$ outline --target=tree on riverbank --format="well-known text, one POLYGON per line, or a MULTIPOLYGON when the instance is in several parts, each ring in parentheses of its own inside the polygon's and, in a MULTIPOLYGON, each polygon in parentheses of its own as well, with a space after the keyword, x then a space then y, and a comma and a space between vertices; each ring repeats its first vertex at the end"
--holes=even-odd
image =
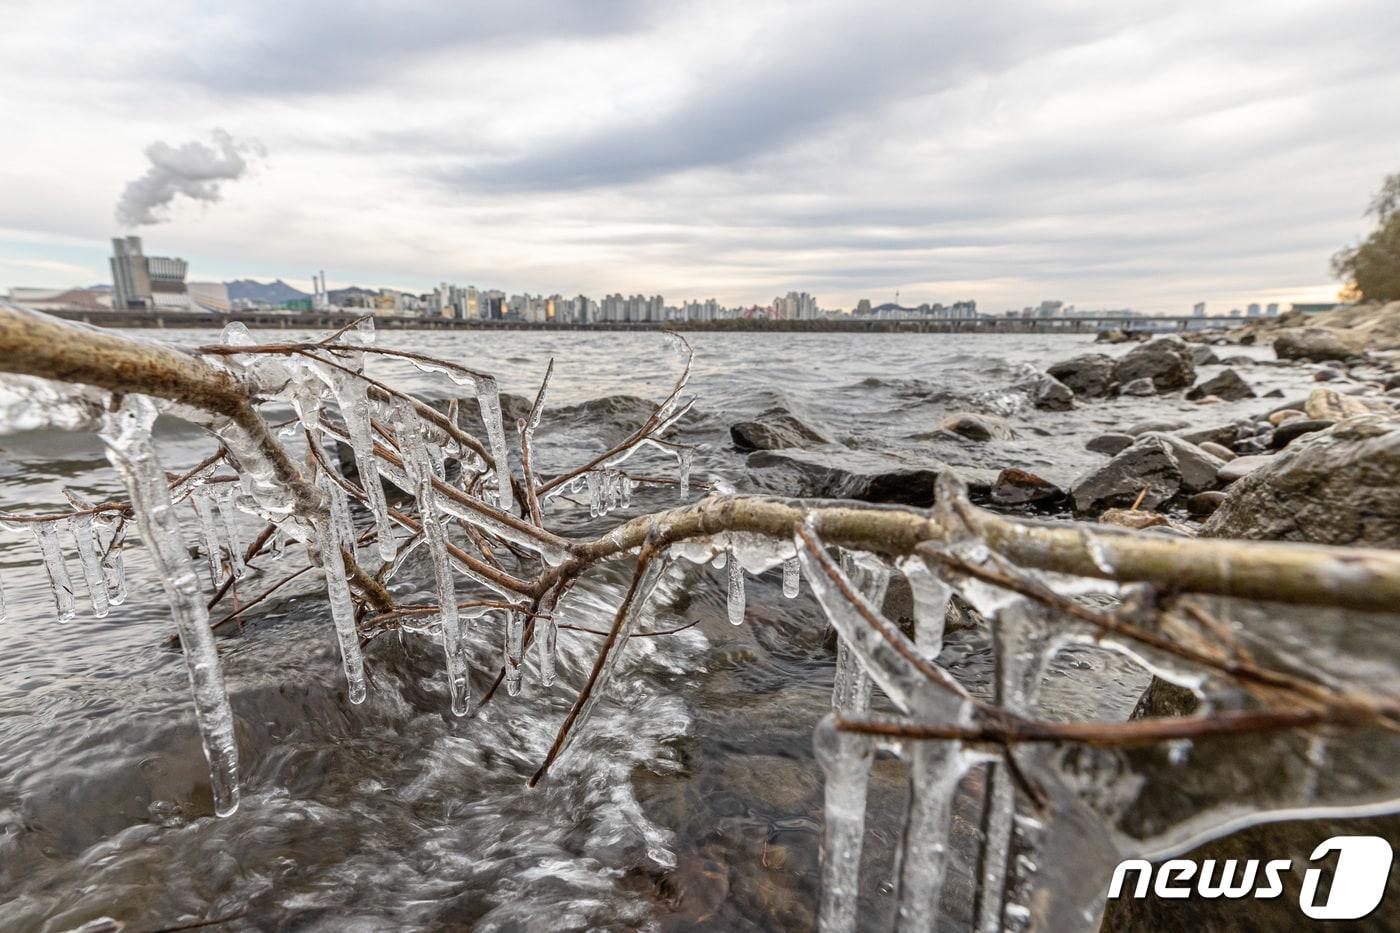
POLYGON ((441 649, 445 707, 460 718, 520 698, 525 678, 550 685, 560 630, 569 631, 574 587, 605 564, 626 567, 631 579, 606 629, 586 630, 599 649, 530 784, 538 783, 588 724, 630 639, 670 634, 647 630, 647 605, 672 562, 717 563, 726 571, 729 621, 746 622, 745 576, 781 569, 786 596, 806 585, 839 637, 832 714, 816 726, 817 756, 826 774, 821 921, 829 931, 855 927, 868 784, 874 758, 893 753, 906 763, 910 794, 895 879, 903 927, 925 926, 935 914, 953 838, 949 806, 955 788, 976 781, 986 805, 979 838, 979 928, 994 929, 1028 918, 1040 929, 1091 929, 1114 863, 1281 811, 1384 804, 1400 797, 1400 777, 1384 767, 1399 751, 1400 703, 1376 686, 1377 652, 1387 650, 1400 595, 1400 555, 1379 551, 1182 539, 1092 526, 1014 521, 971 506, 953 475, 943 475, 933 511, 734 494, 691 481, 692 449, 667 437, 686 411, 691 351, 678 337, 679 374, 670 392, 632 434, 586 462, 546 477, 538 466, 534 435, 546 413, 551 367, 509 444, 494 378, 458 363, 377 345, 370 327, 348 327, 317 341, 262 344, 234 325, 221 342, 186 351, 0 307, 0 432, 48 428, 99 432, 130 498, 41 513, 0 515, 0 526, 33 537, 49 575, 60 619, 77 613, 62 549, 71 540, 95 616, 125 596, 121 553, 129 526, 137 531, 159 572, 187 661, 218 813, 231 813, 239 801, 238 749, 213 628, 254 612, 297 574, 322 576, 350 704, 367 701, 378 642, 391 631, 441 649), (1050 661, 1062 649, 1121 654, 1200 694, 1203 713, 1123 722, 1051 720, 1036 699, 1050 661), (939 658, 950 612, 982 619, 995 649, 997 688, 993 696, 974 695, 939 658), (677 491, 677 507, 635 516, 593 539, 564 538, 545 528, 551 512, 585 506, 595 515, 628 508, 633 488, 649 484, 677 491), (165 472, 151 428, 158 413, 203 426, 217 443, 208 458, 178 476, 165 472), (439 410, 369 375, 368 361, 403 359, 462 388, 468 398, 439 410), (394 596, 387 585, 410 559, 431 567, 433 592, 394 596), (209 591, 186 550, 175 506, 188 502, 196 518, 209 591), (885 613, 885 591, 901 577, 915 603, 912 633, 885 613), (462 647, 466 638, 499 644, 499 668, 474 672, 462 647), (264 529, 246 546, 235 535, 234 512, 257 515, 264 529), (211 624, 238 586, 255 591, 211 624), (271 424, 263 409, 276 403, 295 417, 271 424), (348 450, 343 468, 333 462, 336 443, 348 450), (892 711, 877 714, 876 685, 892 711), (473 405, 481 424, 459 418, 473 405))
POLYGON ((1344 298, 1369 302, 1386 302, 1400 300, 1400 173, 1388 175, 1368 207, 1367 214, 1375 218, 1377 226, 1361 244, 1341 250, 1332 259, 1332 273, 1344 281, 1344 298))

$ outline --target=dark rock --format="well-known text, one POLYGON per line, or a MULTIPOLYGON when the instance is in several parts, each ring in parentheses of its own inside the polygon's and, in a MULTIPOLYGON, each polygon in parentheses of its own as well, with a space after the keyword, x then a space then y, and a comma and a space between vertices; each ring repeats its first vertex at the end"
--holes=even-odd
POLYGON ((1179 493, 1182 479, 1178 460, 1170 445, 1158 435, 1139 440, 1104 464, 1077 479, 1071 489, 1073 508, 1079 514, 1094 514, 1108 508, 1132 506, 1145 487, 1149 490, 1141 503, 1150 510, 1169 501, 1179 493))
POLYGON ((1218 360, 1220 364, 1236 367, 1255 365, 1257 361, 1251 357, 1243 355, 1232 355, 1218 360))
POLYGON ((1282 389, 1276 388, 1265 393, 1262 397, 1269 398, 1282 398, 1285 394, 1282 389))
POLYGON ((1368 415, 1345 420, 1327 431, 1313 433, 1296 441, 1266 464, 1233 484, 1225 504, 1210 519, 1202 533, 1213 536, 1394 548, 1400 547, 1400 416, 1368 415))
POLYGON ((1074 396, 1072 390, 1050 375, 1043 377, 1036 383, 1032 392, 1033 403, 1038 408, 1057 411, 1064 411, 1072 409, 1074 405, 1074 396))
POLYGON ((1251 454, 1240 456, 1226 463, 1217 473, 1217 481, 1222 484, 1229 484, 1247 475, 1271 462, 1274 457, 1260 454, 1251 454))
POLYGON ((1236 453, 1243 456, 1262 454, 1270 451, 1271 437, 1263 436, 1253 436, 1236 441, 1232 446, 1236 453))
MULTIPOLYGON (((928 507, 934 502, 934 480, 948 465, 932 458, 913 462, 874 452, 841 449, 833 451, 790 449, 752 452, 747 456, 747 466, 756 471, 751 480, 762 490, 804 497, 856 499, 860 501, 928 507)), ((986 495, 996 475, 991 471, 960 467, 955 470, 974 495, 986 495)))
POLYGON ((1150 378, 1159 393, 1189 387, 1195 380, 1195 365, 1192 359, 1189 346, 1179 339, 1168 337, 1152 340, 1128 352, 1118 361, 1117 370, 1119 383, 1126 383, 1139 378, 1150 378))
POLYGON ((1135 437, 1150 432, 1166 432, 1184 429, 1189 426, 1187 422, 1175 420, 1151 420, 1135 423, 1124 429, 1124 432, 1135 437))
POLYGON ((1317 371, 1313 374, 1313 379, 1318 382, 1333 381, 1339 378, 1342 375, 1334 369, 1324 368, 1317 371))
POLYGON ((1157 390, 1151 379, 1144 377, 1128 382, 1120 387, 1120 394, 1124 395, 1141 397, 1155 395, 1157 390))
POLYGON ((1226 494, 1217 490, 1209 490, 1195 494, 1188 499, 1186 504, 1189 514, 1196 517, 1205 517, 1216 511, 1226 498, 1226 494))
POLYGON ((1048 368, 1047 373, 1068 387, 1077 397, 1095 398, 1111 395, 1117 387, 1116 364, 1113 358, 1105 354, 1086 354, 1056 363, 1048 368))
POLYGON ((1387 377, 1383 383, 1384 389, 1388 391, 1400 389, 1400 374, 1395 374, 1387 377))
POLYGON ((1127 342, 1132 339, 1120 329, 1110 329, 1097 332, 1095 342, 1103 342, 1114 344, 1127 342))
POLYGON ((1231 401, 1256 397, 1255 391, 1232 369, 1227 368, 1215 376, 1191 388, 1186 394, 1186 398, 1193 399, 1212 396, 1231 401))
POLYGON ((1119 433, 1106 433, 1093 438, 1085 444, 1088 450, 1112 456, 1131 446, 1135 442, 1132 435, 1119 433))
POLYGON ((1328 360, 1349 360, 1357 356, 1331 329, 1305 327, 1285 330, 1275 340, 1273 346, 1275 353, 1280 359, 1293 360, 1305 360, 1317 362, 1328 360))
POLYGON ((1014 437, 1014 433, 1005 419, 993 415, 962 412, 953 414, 942 423, 941 429, 955 433, 971 440, 982 442, 993 440, 1007 440, 1014 437))
POLYGON ((1181 477, 1181 485, 1184 492, 1192 493, 1214 488, 1216 484, 1218 471, 1225 465, 1225 461, 1175 435, 1162 433, 1150 433, 1141 437, 1156 437, 1170 445, 1177 459, 1181 477))
POLYGON ((1030 472, 1016 468, 1008 468, 1001 471, 991 489, 991 501, 999 505, 1008 506, 1032 505, 1043 508, 1054 507, 1062 503, 1067 494, 1056 485, 1030 472))
POLYGON ((767 410, 751 420, 737 423, 730 427, 731 438, 738 450, 771 450, 791 448, 806 448, 831 442, 828 438, 780 406, 767 410))
POLYGON ((1190 351, 1193 362, 1196 366, 1214 365, 1220 362, 1219 358, 1212 348, 1208 345, 1202 344, 1196 344, 1191 346, 1190 351))
POLYGON ((1274 429, 1271 441, 1271 447, 1275 449, 1282 449, 1301 436, 1329 428, 1335 424, 1335 420, 1327 419, 1296 418, 1287 420, 1274 429))
POLYGON ((1198 444, 1200 449, 1222 460, 1227 462, 1236 458, 1238 454, 1223 445, 1209 441, 1205 441, 1198 444))

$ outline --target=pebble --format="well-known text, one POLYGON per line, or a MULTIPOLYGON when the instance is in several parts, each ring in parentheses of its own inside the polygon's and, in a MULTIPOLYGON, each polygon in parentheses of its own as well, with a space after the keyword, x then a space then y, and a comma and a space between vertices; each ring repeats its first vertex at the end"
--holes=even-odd
POLYGON ((1171 432, 1189 427, 1188 422, 1172 420, 1141 421, 1124 429, 1123 433, 1136 437, 1147 432, 1171 432))
POLYGON ((1217 473, 1217 480, 1224 484, 1229 484, 1251 473, 1272 461, 1273 457, 1264 455, 1251 455, 1238 457, 1226 463, 1217 473))
POLYGON ((1282 449, 1301 436, 1330 428, 1337 422, 1330 419, 1315 419, 1304 418, 1300 419, 1292 419, 1274 429, 1271 446, 1277 449, 1282 449))
POLYGON ((1205 441, 1198 445, 1201 449, 1223 460, 1228 461, 1235 459, 1238 454, 1223 445, 1209 441, 1205 441))
POLYGON ((1086 445, 1087 450, 1113 456, 1134 444, 1134 436, 1123 433, 1107 433, 1092 438, 1086 445))
POLYGON ((1276 426, 1287 420, 1305 417, 1305 412, 1295 409, 1285 409, 1274 412, 1268 416, 1269 423, 1276 426))
POLYGON ((1205 517, 1214 512, 1226 500, 1226 493, 1216 490, 1211 490, 1195 494, 1188 499, 1186 504, 1189 513, 1196 517, 1205 517))
POLYGON ((1335 370, 1325 368, 1318 371, 1313 374, 1313 380, 1318 382, 1331 381, 1339 378, 1341 374, 1335 370))

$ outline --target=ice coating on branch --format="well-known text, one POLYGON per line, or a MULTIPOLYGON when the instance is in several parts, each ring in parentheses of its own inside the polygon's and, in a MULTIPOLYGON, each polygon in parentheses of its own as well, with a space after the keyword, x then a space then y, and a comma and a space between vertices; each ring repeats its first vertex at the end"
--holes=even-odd
POLYGON ((40 378, 3 373, 0 377, 0 436, 27 431, 46 429, 82 431, 95 429, 100 423, 102 408, 101 393, 82 387, 76 387, 40 378))
POLYGON ((509 512, 513 507, 513 498, 498 387, 494 378, 484 377, 476 379, 475 391, 494 464, 498 490, 497 494, 499 507, 509 512))
POLYGON ((198 487, 191 493, 189 500, 196 514, 212 586, 216 588, 220 585, 222 578, 222 569, 221 550, 210 492, 207 487, 198 487))
POLYGON ((377 552, 382 560, 389 561, 393 559, 396 548, 393 530, 375 456, 369 401, 365 384, 359 378, 337 372, 334 387, 357 468, 361 487, 365 493, 370 511, 375 521, 377 552))
POLYGON ((332 489, 333 481, 323 473, 316 478, 320 488, 331 496, 332 516, 329 521, 319 517, 313 520, 313 532, 326 582, 327 595, 347 683, 348 697, 352 704, 362 703, 366 697, 366 683, 363 660, 355 618, 355 607, 348 583, 343 549, 349 549, 354 541, 347 542, 341 535, 341 523, 335 513, 345 506, 343 495, 337 500, 332 489))
POLYGON ((75 604, 72 585, 58 538, 56 522, 47 521, 32 524, 32 530, 39 549, 55 602, 59 621, 69 621, 75 616, 75 604))
POLYGON ((406 475, 418 502, 420 520, 433 567, 452 713, 457 716, 467 716, 471 706, 469 670, 461 643, 462 633, 458 613, 454 579, 449 555, 447 534, 440 517, 437 497, 432 485, 433 474, 427 452, 422 422, 409 403, 397 399, 394 410, 396 434, 403 457, 406 475))
POLYGON ((928 568, 920 557, 907 557, 898 564, 911 588, 915 629, 915 643, 919 651, 925 658, 932 660, 941 653, 949 603, 952 591, 948 585, 928 568))
POLYGON ((784 561, 783 565, 782 588, 783 595, 790 599, 797 597, 800 592, 800 585, 801 567, 799 558, 795 556, 784 561))
POLYGON ((642 571, 631 600, 622 613, 615 642, 607 657, 591 692, 579 710, 573 726, 560 751, 560 758, 574 745, 590 715, 605 692, 629 639, 643 616, 647 603, 664 573, 667 565, 663 557, 657 556, 648 562, 642 571))
POLYGON ((602 514, 600 507, 602 501, 600 475, 597 471, 590 470, 585 475, 589 500, 590 517, 596 517, 602 514))
POLYGON ((822 886, 818 925, 824 933, 844 933, 855 930, 859 903, 859 875, 864 833, 867 790, 874 745, 868 736, 838 731, 834 715, 829 714, 820 721, 814 733, 814 750, 825 775, 822 859, 822 886))
POLYGON ((135 517, 168 600, 186 660, 204 752, 209 763, 215 812, 224 817, 236 811, 240 799, 237 778, 238 759, 231 712, 205 603, 193 569, 169 495, 165 473, 156 456, 150 432, 156 416, 156 406, 145 396, 127 395, 121 409, 107 414, 101 436, 108 448, 108 456, 126 486, 135 517))
POLYGON ((107 584, 100 564, 99 545, 95 530, 93 516, 89 513, 79 513, 69 518, 69 527, 77 548, 83 575, 94 617, 103 618, 109 614, 109 596, 107 584))
POLYGON ((743 575, 743 568, 739 560, 731 554, 728 558, 727 593, 727 612, 729 622, 733 625, 741 625, 744 620, 745 610, 745 587, 743 575))
POLYGON ((523 678, 523 656, 524 652, 523 637, 525 618, 523 613, 507 610, 504 634, 504 666, 505 672, 504 681, 509 695, 515 696, 520 694, 523 678))
POLYGON ((0 623, 5 622, 7 617, 3 579, 0 579, 0 623))
POLYGON ((225 536, 229 559, 233 575, 237 579, 241 579, 246 573, 242 546, 238 536, 233 503, 233 492, 231 490, 218 498, 217 506, 225 536))

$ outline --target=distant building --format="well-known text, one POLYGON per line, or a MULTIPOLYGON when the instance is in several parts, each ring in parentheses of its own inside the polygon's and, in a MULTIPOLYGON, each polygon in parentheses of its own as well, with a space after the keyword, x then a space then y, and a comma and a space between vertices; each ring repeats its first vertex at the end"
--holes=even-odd
POLYGON ((1279 307, 1278 303, 1269 303, 1266 307, 1265 313, 1267 317, 1277 317, 1279 313, 1279 307))
POLYGON ((190 282, 187 287, 189 298, 192 309, 220 313, 228 313, 232 308, 227 286, 222 282, 190 282))
POLYGON ((1250 303, 1247 307, 1246 316, 1252 318, 1256 318, 1261 316, 1261 307, 1259 303, 1250 303))
POLYGON ((1198 318, 1206 316, 1206 302, 1198 302, 1193 306, 1192 313, 1193 316, 1198 318))
POLYGON ((141 239, 136 236, 112 239, 113 253, 110 262, 113 278, 113 307, 119 309, 160 307, 190 309, 191 305, 185 282, 187 264, 183 259, 164 257, 148 257, 143 254, 141 239))
POLYGON ((1237 318, 1241 316, 1241 309, 1235 308, 1229 312, 1229 316, 1233 318, 1237 318))
POLYGON ((76 308, 95 311, 112 311, 113 292, 106 287, 90 288, 66 289, 15 287, 9 290, 8 300, 16 304, 37 310, 71 309, 76 308))

